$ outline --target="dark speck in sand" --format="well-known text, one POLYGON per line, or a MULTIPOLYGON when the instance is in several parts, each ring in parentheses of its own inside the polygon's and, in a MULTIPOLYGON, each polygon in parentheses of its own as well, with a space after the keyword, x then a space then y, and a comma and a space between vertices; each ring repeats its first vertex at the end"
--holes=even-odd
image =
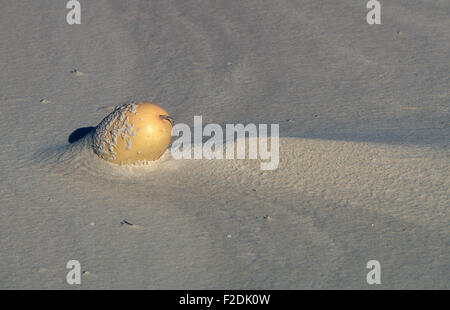
POLYGON ((128 221, 124 220, 123 220, 119 223, 123 225, 123 224, 127 224, 128 225, 133 226, 134 224, 128 221))

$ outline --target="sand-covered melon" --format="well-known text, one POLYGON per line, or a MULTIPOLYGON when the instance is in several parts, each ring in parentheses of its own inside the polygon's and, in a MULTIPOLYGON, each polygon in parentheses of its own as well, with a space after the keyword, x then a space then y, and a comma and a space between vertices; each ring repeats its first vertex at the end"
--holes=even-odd
POLYGON ((171 140, 171 133, 173 124, 173 120, 164 109, 155 104, 146 102, 139 102, 117 106, 115 110, 102 120, 93 133, 93 150, 99 157, 112 163, 126 165, 141 163, 158 159, 167 149, 171 140))

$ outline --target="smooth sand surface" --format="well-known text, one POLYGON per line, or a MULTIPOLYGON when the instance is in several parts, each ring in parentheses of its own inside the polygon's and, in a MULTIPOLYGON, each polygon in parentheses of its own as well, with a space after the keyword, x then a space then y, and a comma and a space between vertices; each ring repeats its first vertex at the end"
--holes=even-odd
POLYGON ((382 1, 382 25, 367 25, 365 0, 196 1, 81 1, 81 25, 67 25, 65 1, 5 1, 0 4, 0 174, 0 289, 138 288, 143 289, 233 289, 374 288, 389 289, 450 288, 449 170, 450 112, 450 3, 446 1, 382 1), (280 162, 278 170, 261 172, 259 160, 173 160, 169 151, 159 160, 146 167, 118 167, 101 160, 92 151, 86 138, 70 145, 66 138, 77 128, 97 125, 118 104, 143 100, 158 103, 179 122, 193 126, 193 115, 202 115, 205 123, 280 123, 280 162), (84 272, 80 287, 66 284, 66 262, 78 259, 84 272), (380 261, 382 285, 370 287, 366 281, 368 260, 380 261))

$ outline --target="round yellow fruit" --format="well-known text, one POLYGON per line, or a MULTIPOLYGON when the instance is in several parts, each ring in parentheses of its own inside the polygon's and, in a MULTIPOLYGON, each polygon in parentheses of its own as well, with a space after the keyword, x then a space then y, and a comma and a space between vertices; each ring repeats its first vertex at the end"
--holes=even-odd
POLYGON ((93 134, 93 150, 99 157, 112 163, 126 165, 146 162, 155 160, 161 157, 168 147, 171 140, 171 133, 173 124, 173 120, 164 109, 153 103, 143 102, 120 105, 99 123, 93 134))

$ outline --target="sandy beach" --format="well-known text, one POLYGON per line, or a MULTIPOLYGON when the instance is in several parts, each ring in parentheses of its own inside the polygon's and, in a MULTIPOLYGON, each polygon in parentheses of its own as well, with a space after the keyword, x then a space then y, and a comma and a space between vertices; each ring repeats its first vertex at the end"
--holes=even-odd
POLYGON ((450 39, 450 4, 449 0, 381 1, 381 25, 368 25, 366 1, 352 0, 203 1, 81 0, 81 24, 68 25, 66 1, 12 0, 0 3, 0 162, 0 289, 449 289, 450 277, 450 39), (261 159, 211 160, 203 159, 175 160, 168 149, 162 158, 145 166, 129 167, 110 164, 96 155, 85 138, 69 145, 68 136, 79 127, 95 126, 118 105, 135 101, 148 101, 161 105, 178 122, 194 127, 194 116, 202 116, 204 124, 279 124, 279 164, 276 170, 261 170, 261 159), (78 260, 82 266, 81 285, 73 286, 66 282, 68 260, 78 260), (381 285, 368 285, 366 263, 376 259, 381 265, 381 285))

